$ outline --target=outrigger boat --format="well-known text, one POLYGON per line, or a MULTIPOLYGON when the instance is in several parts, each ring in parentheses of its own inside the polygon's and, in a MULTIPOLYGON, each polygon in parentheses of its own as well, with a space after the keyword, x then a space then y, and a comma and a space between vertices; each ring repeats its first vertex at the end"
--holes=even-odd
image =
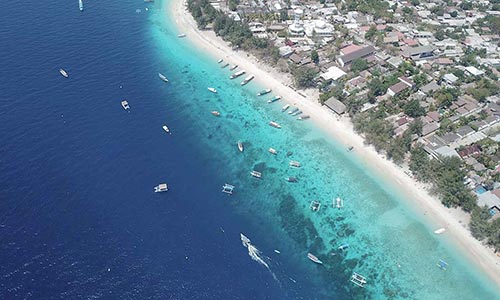
POLYGON ((230 76, 229 78, 232 79, 234 79, 246 73, 246 71, 245 70, 241 70, 231 75, 230 76))
POLYGON ((237 145, 240 152, 243 152, 244 150, 244 146, 242 142, 240 141, 238 141, 237 145))
POLYGON ((231 185, 226 183, 222 188, 222 192, 229 194, 233 194, 233 189, 234 191, 235 186, 231 185))
POLYGON ((263 90, 257 93, 257 96, 262 96, 271 92, 273 90, 271 89, 267 89, 263 90))
POLYGON ((433 232, 436 234, 441 234, 445 232, 447 230, 444 228, 440 228, 436 230, 433 232))
POLYGON ((297 178, 293 177, 288 177, 284 179, 287 179, 285 180, 292 183, 296 183, 298 180, 297 178))
POLYGON ((312 201, 311 202, 310 207, 313 212, 316 212, 320 210, 321 204, 319 201, 314 200, 312 201))
POLYGON ((221 68, 225 68, 229 66, 229 63, 227 63, 223 65, 222 64, 221 68))
POLYGON ((269 152, 272 154, 276 155, 277 154, 277 150, 273 148, 269 148, 268 151, 269 152))
POLYGON ((208 90, 213 93, 217 93, 217 90, 216 89, 212 87, 208 87, 208 90))
POLYGON ((291 115, 292 115, 300 110, 297 108, 293 108, 292 110, 287 113, 291 115))
POLYGON ((360 287, 364 287, 364 283, 365 285, 367 282, 365 277, 355 272, 353 272, 353 276, 352 274, 350 281, 360 287))
POLYGON ((231 71, 236 69, 238 66, 239 65, 235 65, 231 66, 229 70, 231 70, 231 71))
POLYGON ((239 84, 242 86, 246 85, 249 82, 254 79, 255 76, 253 75, 251 75, 247 77, 239 84))
POLYGON ((70 77, 69 76, 69 75, 65 70, 61 68, 59 71, 62 76, 66 78, 70 77))
POLYGON ((337 207, 338 209, 342 208, 344 204, 343 205, 343 200, 339 197, 338 197, 332 201, 333 203, 333 207, 337 207))
POLYGON ((180 38, 186 37, 186 34, 182 33, 180 35, 179 33, 177 37, 180 38))
POLYGON ((308 119, 311 117, 308 115, 305 115, 301 116, 297 118, 299 120, 303 120, 308 119))
POLYGON ((159 184, 160 185, 154 187, 154 192, 163 192, 168 191, 168 187, 166 183, 163 183, 159 184))
POLYGON ((440 259, 438 263, 436 264, 440 269, 445 270, 446 270, 448 265, 444 260, 440 259))
POLYGON ((342 250, 342 251, 348 248, 349 248, 349 244, 346 243, 341 245, 338 247, 338 250, 342 250))
POLYGON ((283 106, 281 111, 284 112, 291 106, 289 104, 285 104, 287 105, 283 106))
POLYGON ((289 162, 289 166, 293 167, 300 168, 301 164, 300 166, 300 162, 296 161, 293 161, 293 160, 289 162))
POLYGON ((272 98, 267 101, 267 103, 272 103, 277 101, 281 99, 281 96, 276 96, 272 98))
POLYGON ((166 126, 168 125, 163 125, 162 127, 165 132, 169 134, 171 134, 171 133, 168 127, 166 126))
POLYGON ((271 126, 279 129, 280 128, 282 127, 277 123, 278 122, 272 121, 268 124, 271 126))
POLYGON ((253 170, 250 172, 251 176, 252 176, 256 178, 261 178, 262 175, 261 172, 260 172, 253 170))
POLYGON ((292 112, 292 116, 296 116, 303 113, 301 112, 303 111, 299 110, 297 111, 293 113, 292 112))
POLYGON ((158 73, 159 78, 163 81, 165 82, 169 82, 169 80, 165 77, 167 76, 162 75, 164 74, 158 73))
POLYGON ((314 255, 310 253, 308 253, 307 256, 309 259, 315 263, 322 265, 324 263, 320 260, 314 255))
POLYGON ((221 59, 219 59, 217 63, 219 63, 223 62, 223 61, 222 57, 221 59))
POLYGON ((126 100, 122 100, 124 101, 121 101, 121 106, 122 104, 123 109, 128 110, 130 110, 130 107, 127 101, 126 100))
POLYGON ((211 114, 218 117, 221 115, 220 112, 216 111, 212 111, 211 114))

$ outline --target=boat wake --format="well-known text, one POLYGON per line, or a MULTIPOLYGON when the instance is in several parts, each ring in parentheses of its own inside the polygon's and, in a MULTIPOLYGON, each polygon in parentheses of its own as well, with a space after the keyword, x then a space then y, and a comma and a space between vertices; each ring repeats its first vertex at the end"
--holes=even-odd
POLYGON ((280 282, 274 273, 264 259, 266 257, 262 255, 261 251, 251 243, 250 239, 247 238, 244 234, 240 233, 240 235, 243 246, 247 248, 249 256, 255 261, 266 268, 277 282, 280 283, 280 282))

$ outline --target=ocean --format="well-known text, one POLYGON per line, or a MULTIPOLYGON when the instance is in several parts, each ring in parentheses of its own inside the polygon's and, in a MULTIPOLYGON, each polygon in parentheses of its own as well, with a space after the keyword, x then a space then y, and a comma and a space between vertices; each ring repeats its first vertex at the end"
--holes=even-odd
POLYGON ((455 249, 445 236, 434 236, 429 226, 405 203, 404 195, 362 165, 343 146, 330 139, 309 120, 301 122, 280 111, 283 103, 266 104, 272 94, 260 97, 254 96, 262 87, 253 82, 242 88, 237 80, 229 80, 229 69, 221 69, 216 59, 198 50, 186 39, 179 39, 172 19, 164 16, 169 3, 146 4, 141 0, 113 1, 84 1, 85 11, 78 11, 78 1, 51 1, 0 2, 1 67, 0 72, 0 123, 2 127, 0 165, 0 299, 500 299, 495 286, 455 249), (364 289, 348 281, 354 271, 368 278, 364 289), (235 184, 234 195, 220 193, 223 183, 235 184), (167 181, 169 192, 153 193, 153 186, 167 181), (332 207, 332 198, 343 197, 345 206, 340 210, 332 207), (318 266, 306 258, 309 251, 325 263, 318 266), (323 204, 319 212, 312 212, 309 206, 313 199, 323 204), (251 240, 252 247, 243 247, 240 232, 251 240), (251 170, 262 171, 262 180, 249 177, 251 170), (448 263, 447 271, 435 266, 440 258, 448 263), (123 110, 120 103, 124 98, 130 103, 130 111, 123 110), (289 160, 301 161, 301 168, 290 168, 289 160), (281 130, 268 125, 270 119, 281 123, 281 130), (165 84, 158 77, 160 71, 171 80, 165 84), (284 181, 287 176, 298 177, 297 184, 284 181), (70 73, 67 79, 58 74, 60 67, 70 73), (237 141, 244 142, 245 152, 238 152, 237 141), (171 129, 171 136, 162 131, 164 123, 171 129), (267 152, 269 146, 278 150, 277 156, 267 152), (350 247, 342 252, 337 246, 348 243, 350 247), (218 94, 210 93, 206 87, 217 87, 218 94), (209 113, 214 109, 222 113, 218 118, 209 113))

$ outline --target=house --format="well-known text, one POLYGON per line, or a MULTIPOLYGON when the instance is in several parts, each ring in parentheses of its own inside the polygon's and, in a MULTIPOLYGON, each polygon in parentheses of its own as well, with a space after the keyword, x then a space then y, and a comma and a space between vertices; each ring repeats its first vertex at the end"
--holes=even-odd
POLYGON ((341 56, 337 59, 340 65, 340 66, 344 67, 348 65, 353 61, 357 59, 366 58, 374 54, 375 50, 376 49, 372 46, 367 46, 363 48, 362 48, 341 56))
POLYGON ((484 71, 482 71, 473 66, 467 66, 469 67, 465 67, 465 71, 469 74, 473 76, 480 76, 484 74, 484 71))
POLYGON ((456 133, 462 138, 467 136, 470 135, 475 132, 470 126, 466 125, 464 125, 456 130, 456 133))
POLYGON ((332 97, 326 101, 325 102, 324 104, 329 108, 336 113, 340 115, 346 112, 346 108, 347 109, 345 105, 334 97, 332 97))
POLYGON ((491 214, 493 214, 494 218, 498 218, 500 215, 500 190, 497 189, 492 191, 488 191, 479 195, 478 196, 478 205, 482 207, 486 206, 490 211, 491 214))
POLYGON ((439 123, 433 122, 431 123, 425 124, 422 128, 422 136, 425 136, 430 134, 434 132, 440 128, 439 123))
POLYGON ((387 93, 387 94, 391 96, 391 97, 399 94, 403 91, 407 89, 415 87, 413 81, 406 77, 403 76, 398 78, 401 81, 388 88, 387 93))
POLYGON ((437 81, 431 81, 431 82, 421 87, 420 90, 421 91, 427 95, 429 95, 434 91, 438 90, 441 87, 435 82, 437 81))
POLYGON ((474 156, 481 153, 481 148, 477 145, 470 145, 461 150, 458 151, 459 154, 462 159, 464 159, 471 156, 474 156))
POLYGON ((435 58, 434 53, 435 48, 433 46, 429 45, 423 45, 425 46, 414 47, 405 49, 402 53, 402 57, 405 59, 409 59, 414 61, 426 59, 431 59, 435 58))
POLYGON ((336 81, 347 74, 339 68, 335 66, 331 66, 333 67, 328 68, 327 72, 321 74, 319 77, 325 81, 334 80, 336 81))
POLYGON ((455 74, 450 73, 443 75, 443 79, 447 84, 452 85, 454 85, 458 80, 459 78, 454 75, 455 74))
POLYGON ((356 51, 362 48, 363 47, 353 44, 346 46, 340 49, 340 54, 342 55, 346 55, 356 51))

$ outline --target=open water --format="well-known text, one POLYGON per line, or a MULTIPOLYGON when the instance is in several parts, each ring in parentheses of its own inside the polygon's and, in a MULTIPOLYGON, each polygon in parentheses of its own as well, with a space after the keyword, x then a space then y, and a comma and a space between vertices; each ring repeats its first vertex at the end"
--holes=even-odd
POLYGON ((145 4, 142 0, 110 1, 85 0, 85 12, 79 12, 77 1, 0 1, 0 56, 3 62, 0 71, 0 299, 499 299, 496 288, 442 236, 436 236, 406 204, 403 195, 358 163, 354 156, 313 126, 311 120, 301 122, 280 111, 282 103, 266 104, 271 95, 256 97, 255 92, 263 88, 251 83, 244 87, 228 79, 229 70, 220 68, 215 59, 196 50, 187 39, 179 39, 172 19, 164 16, 168 3, 145 4), (348 281, 353 271, 368 277, 364 290, 348 281), (167 181, 171 190, 162 194, 153 193, 153 185, 167 181), (221 193, 221 186, 227 182, 237 186, 232 196, 221 193), (324 263, 322 267, 306 259, 307 252, 315 253, 324 263), (344 199, 345 207, 339 210, 330 204, 337 195, 344 199), (240 240, 240 231, 250 238, 253 247, 244 247, 240 240), (308 208, 313 199, 323 203, 319 213, 308 208), (120 101, 126 98, 132 108, 128 113, 121 108, 120 101), (262 171, 262 180, 249 177, 250 170, 262 171), (440 258, 449 264, 446 271, 435 267, 440 258), (302 162, 299 170, 287 166, 291 159, 302 162), (158 71, 170 78, 168 85, 158 79, 158 71), (284 127, 278 130, 267 124, 274 119, 284 127), (297 176, 299 183, 286 183, 284 177, 297 176), (235 145, 239 139, 246 145, 242 154, 235 145), (61 67, 70 74, 67 80, 58 73, 61 67), (173 134, 168 135, 160 128, 167 123, 173 134), (343 252, 336 249, 345 242, 351 246, 343 252), (270 146, 280 151, 274 156, 266 151, 270 146), (218 119, 209 113, 215 109, 223 114, 218 119), (209 85, 219 89, 216 95, 207 91, 209 85))

